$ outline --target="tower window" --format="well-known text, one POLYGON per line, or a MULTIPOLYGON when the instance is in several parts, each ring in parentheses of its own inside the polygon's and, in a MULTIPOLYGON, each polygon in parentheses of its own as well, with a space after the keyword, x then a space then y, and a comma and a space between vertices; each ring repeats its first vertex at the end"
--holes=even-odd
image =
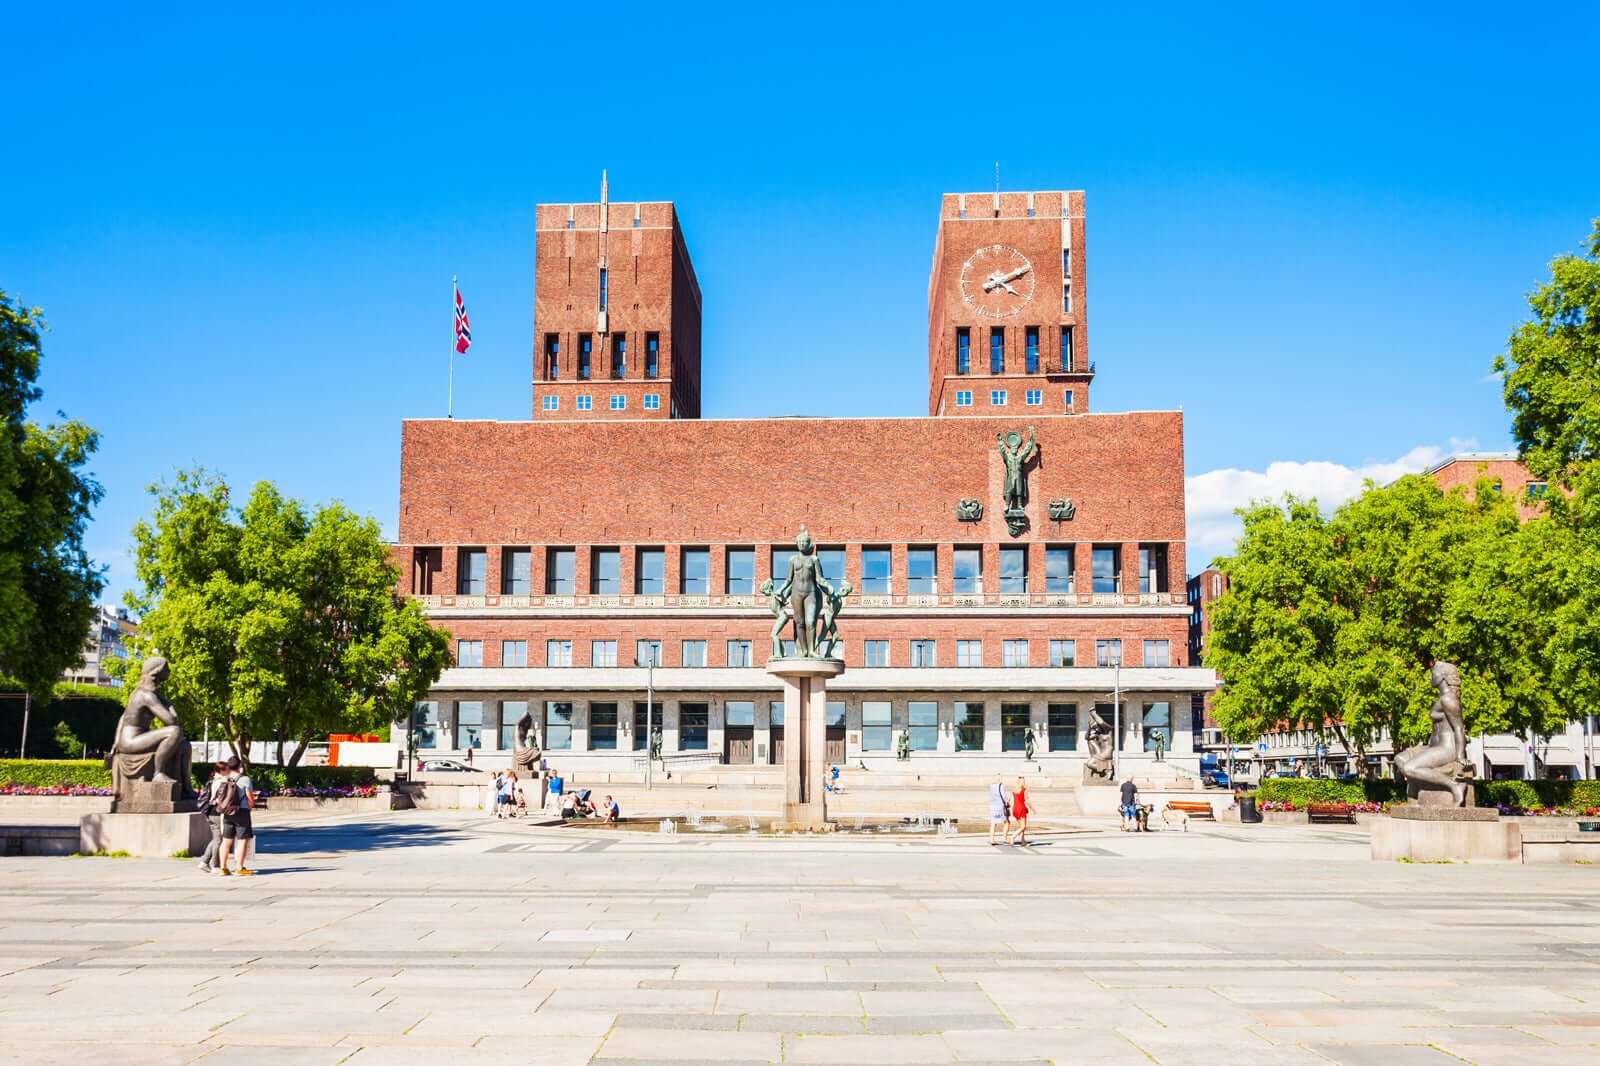
POLYGON ((553 333, 546 333, 544 339, 545 375, 547 380, 559 380, 559 353, 560 347, 559 334, 553 333))
POLYGON ((646 410, 658 410, 660 407, 660 398, 659 394, 650 393, 643 396, 642 406, 646 410))
POLYGON ((1070 279, 1071 275, 1071 257, 1070 248, 1064 247, 1062 254, 1062 273, 1064 279, 1070 279))
POLYGON ((966 375, 970 373, 970 328, 962 327, 956 330, 956 374, 961 375, 966 375))
POLYGON ((969 390, 957 390, 955 394, 955 405, 958 407, 968 407, 972 406, 972 392, 969 390))
POLYGON ((1075 365, 1074 338, 1073 327, 1068 324, 1060 328, 1060 364, 1062 372, 1073 372, 1075 365))
POLYGON ((648 333, 646 337, 645 378, 653 379, 658 377, 659 341, 659 333, 648 333))
POLYGON ((1064 393, 1064 405, 1068 410, 1072 410, 1074 406, 1074 397, 1073 390, 1067 389, 1064 393))
POLYGON ((609 405, 609 409, 615 411, 626 410, 626 397, 621 394, 614 394, 610 396, 609 405))
POLYGON ((1039 370, 1039 327, 1027 327, 1025 333, 1025 372, 1029 374, 1037 374, 1039 370))
POLYGON ((578 353, 577 376, 579 380, 590 380, 591 374, 592 336, 587 333, 579 334, 578 345, 578 353))
POLYGON ((1007 405, 1007 394, 1006 390, 1000 389, 991 390, 991 405, 997 407, 1007 405))
POLYGON ((554 411, 559 409, 559 397, 555 395, 547 394, 542 397, 542 409, 545 411, 554 411))
POLYGON ((1000 374, 1004 372, 1004 356, 1005 352, 1004 331, 1003 327, 993 327, 990 332, 990 374, 1000 374))
POLYGON ((599 309, 603 311, 607 309, 608 281, 608 272, 606 268, 601 268, 599 272, 599 309))
POLYGON ((1034 388, 1032 389, 1027 389, 1025 393, 1025 404, 1029 406, 1038 406, 1042 405, 1042 390, 1034 388))
POLYGON ((612 336, 611 369, 611 378, 619 380, 625 378, 626 368, 626 343, 625 334, 619 333, 612 336))
POLYGON ((588 411, 592 409, 592 396, 585 394, 576 397, 575 406, 578 411, 588 411))

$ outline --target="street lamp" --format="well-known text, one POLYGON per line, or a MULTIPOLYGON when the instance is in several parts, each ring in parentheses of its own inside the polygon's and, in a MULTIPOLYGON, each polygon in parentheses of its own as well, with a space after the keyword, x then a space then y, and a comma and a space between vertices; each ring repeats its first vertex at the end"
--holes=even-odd
POLYGON ((1114 673, 1113 714, 1114 718, 1113 757, 1113 781, 1117 780, 1120 774, 1118 758, 1120 751, 1122 736, 1120 722, 1120 650, 1112 652, 1111 663, 1114 673))
POLYGON ((653 755, 651 749, 653 742, 653 669, 656 664, 656 648, 654 644, 646 644, 647 653, 645 662, 641 662, 636 654, 634 665, 647 669, 647 714, 645 743, 646 753, 646 787, 649 791, 653 786, 653 755))

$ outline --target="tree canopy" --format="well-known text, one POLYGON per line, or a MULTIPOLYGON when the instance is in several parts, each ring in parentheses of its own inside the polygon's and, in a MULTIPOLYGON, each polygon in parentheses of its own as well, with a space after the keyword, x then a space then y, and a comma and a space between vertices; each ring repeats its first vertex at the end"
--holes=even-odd
POLYGON ((142 613, 141 632, 127 666, 131 673, 145 655, 159 650, 171 662, 170 696, 193 730, 199 716, 213 721, 243 755, 253 740, 275 740, 280 762, 295 766, 310 740, 334 732, 368 732, 403 718, 448 665, 449 636, 429 623, 418 604, 395 594, 399 575, 374 523, 333 502, 310 513, 267 482, 257 484, 241 511, 233 505, 226 483, 205 471, 185 471, 170 486, 154 486, 155 513, 133 529, 141 592, 129 596, 129 605, 142 613))
POLYGON ((90 561, 82 543, 91 508, 102 498, 102 488, 83 468, 99 444, 95 430, 71 419, 42 426, 26 420, 29 406, 41 396, 37 383, 41 357, 39 333, 43 327, 40 311, 19 306, 0 290, 0 673, 16 678, 37 696, 46 696, 57 679, 78 661, 103 583, 103 570, 90 561))

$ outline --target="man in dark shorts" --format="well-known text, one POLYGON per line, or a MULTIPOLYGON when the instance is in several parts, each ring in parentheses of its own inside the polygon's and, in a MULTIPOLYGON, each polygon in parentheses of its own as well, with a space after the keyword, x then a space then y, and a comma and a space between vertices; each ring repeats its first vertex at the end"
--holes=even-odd
POLYGON ((1137 787, 1132 777, 1127 777, 1121 785, 1121 800, 1120 811, 1122 818, 1122 831, 1129 831, 1130 827, 1134 831, 1138 831, 1139 825, 1138 818, 1137 787))
POLYGON ((221 791, 222 834, 223 842, 219 874, 225 876, 232 874, 242 876, 254 875, 256 871, 245 866, 253 841, 253 829, 251 814, 254 801, 253 782, 243 771, 243 765, 235 755, 228 762, 229 779, 221 791), (237 854, 237 868, 231 872, 227 867, 230 854, 237 854))

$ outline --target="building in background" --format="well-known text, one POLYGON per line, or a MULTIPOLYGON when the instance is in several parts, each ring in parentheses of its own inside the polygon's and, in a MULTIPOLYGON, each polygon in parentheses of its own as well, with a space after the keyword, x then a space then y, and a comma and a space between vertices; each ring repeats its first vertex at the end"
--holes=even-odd
POLYGON ((1124 760, 1195 770, 1188 710, 1193 694, 1211 689, 1211 672, 1186 662, 1185 547, 1182 416, 1175 411, 1085 414, 1093 368, 1085 359, 1083 193, 946 194, 941 200, 930 285, 928 418, 701 420, 698 293, 672 205, 542 205, 538 211, 536 349, 532 421, 403 421, 398 558, 403 585, 455 639, 455 659, 419 710, 418 747, 442 755, 475 750, 482 766, 506 762, 516 721, 531 712, 551 761, 580 770, 635 770, 649 742, 647 719, 661 727, 663 753, 675 761, 758 767, 782 763, 782 688, 766 671, 774 618, 759 586, 769 576, 781 582, 798 528, 807 527, 829 579, 854 588, 839 620, 848 672, 829 691, 829 760, 887 768, 903 735, 922 773, 967 774, 1019 769, 1031 734, 1039 764, 1077 780, 1092 712, 1121 723, 1124 760), (997 436, 1011 434, 1028 456, 1021 512, 1006 514, 1006 465, 997 436), (656 376, 635 370, 639 334, 660 336, 656 376), (628 358, 616 365, 595 359, 620 336, 628 358), (672 410, 641 403, 655 389, 672 410))
POLYGON ((1457 487, 1465 487, 1470 497, 1481 477, 1489 479, 1497 491, 1514 499, 1524 520, 1536 513, 1547 489, 1547 482, 1534 477, 1514 452, 1464 452, 1449 456, 1424 472, 1447 491, 1457 487))
POLYGON ((138 625, 129 615, 126 608, 102 605, 97 608, 86 637, 82 655, 77 665, 65 673, 62 678, 65 682, 108 687, 120 687, 121 682, 108 673, 106 667, 112 660, 125 658, 127 653, 124 642, 129 637, 138 634, 138 625))
MULTIPOLYGON (((1188 578, 1186 584, 1186 600, 1189 610, 1186 647, 1187 662, 1192 666, 1204 666, 1205 639, 1211 628, 1210 606, 1228 588, 1227 577, 1213 565, 1188 578)), ((1214 750, 1223 746, 1225 742, 1213 716, 1211 707, 1214 691, 1194 693, 1191 704, 1192 727, 1201 750, 1214 750)))

